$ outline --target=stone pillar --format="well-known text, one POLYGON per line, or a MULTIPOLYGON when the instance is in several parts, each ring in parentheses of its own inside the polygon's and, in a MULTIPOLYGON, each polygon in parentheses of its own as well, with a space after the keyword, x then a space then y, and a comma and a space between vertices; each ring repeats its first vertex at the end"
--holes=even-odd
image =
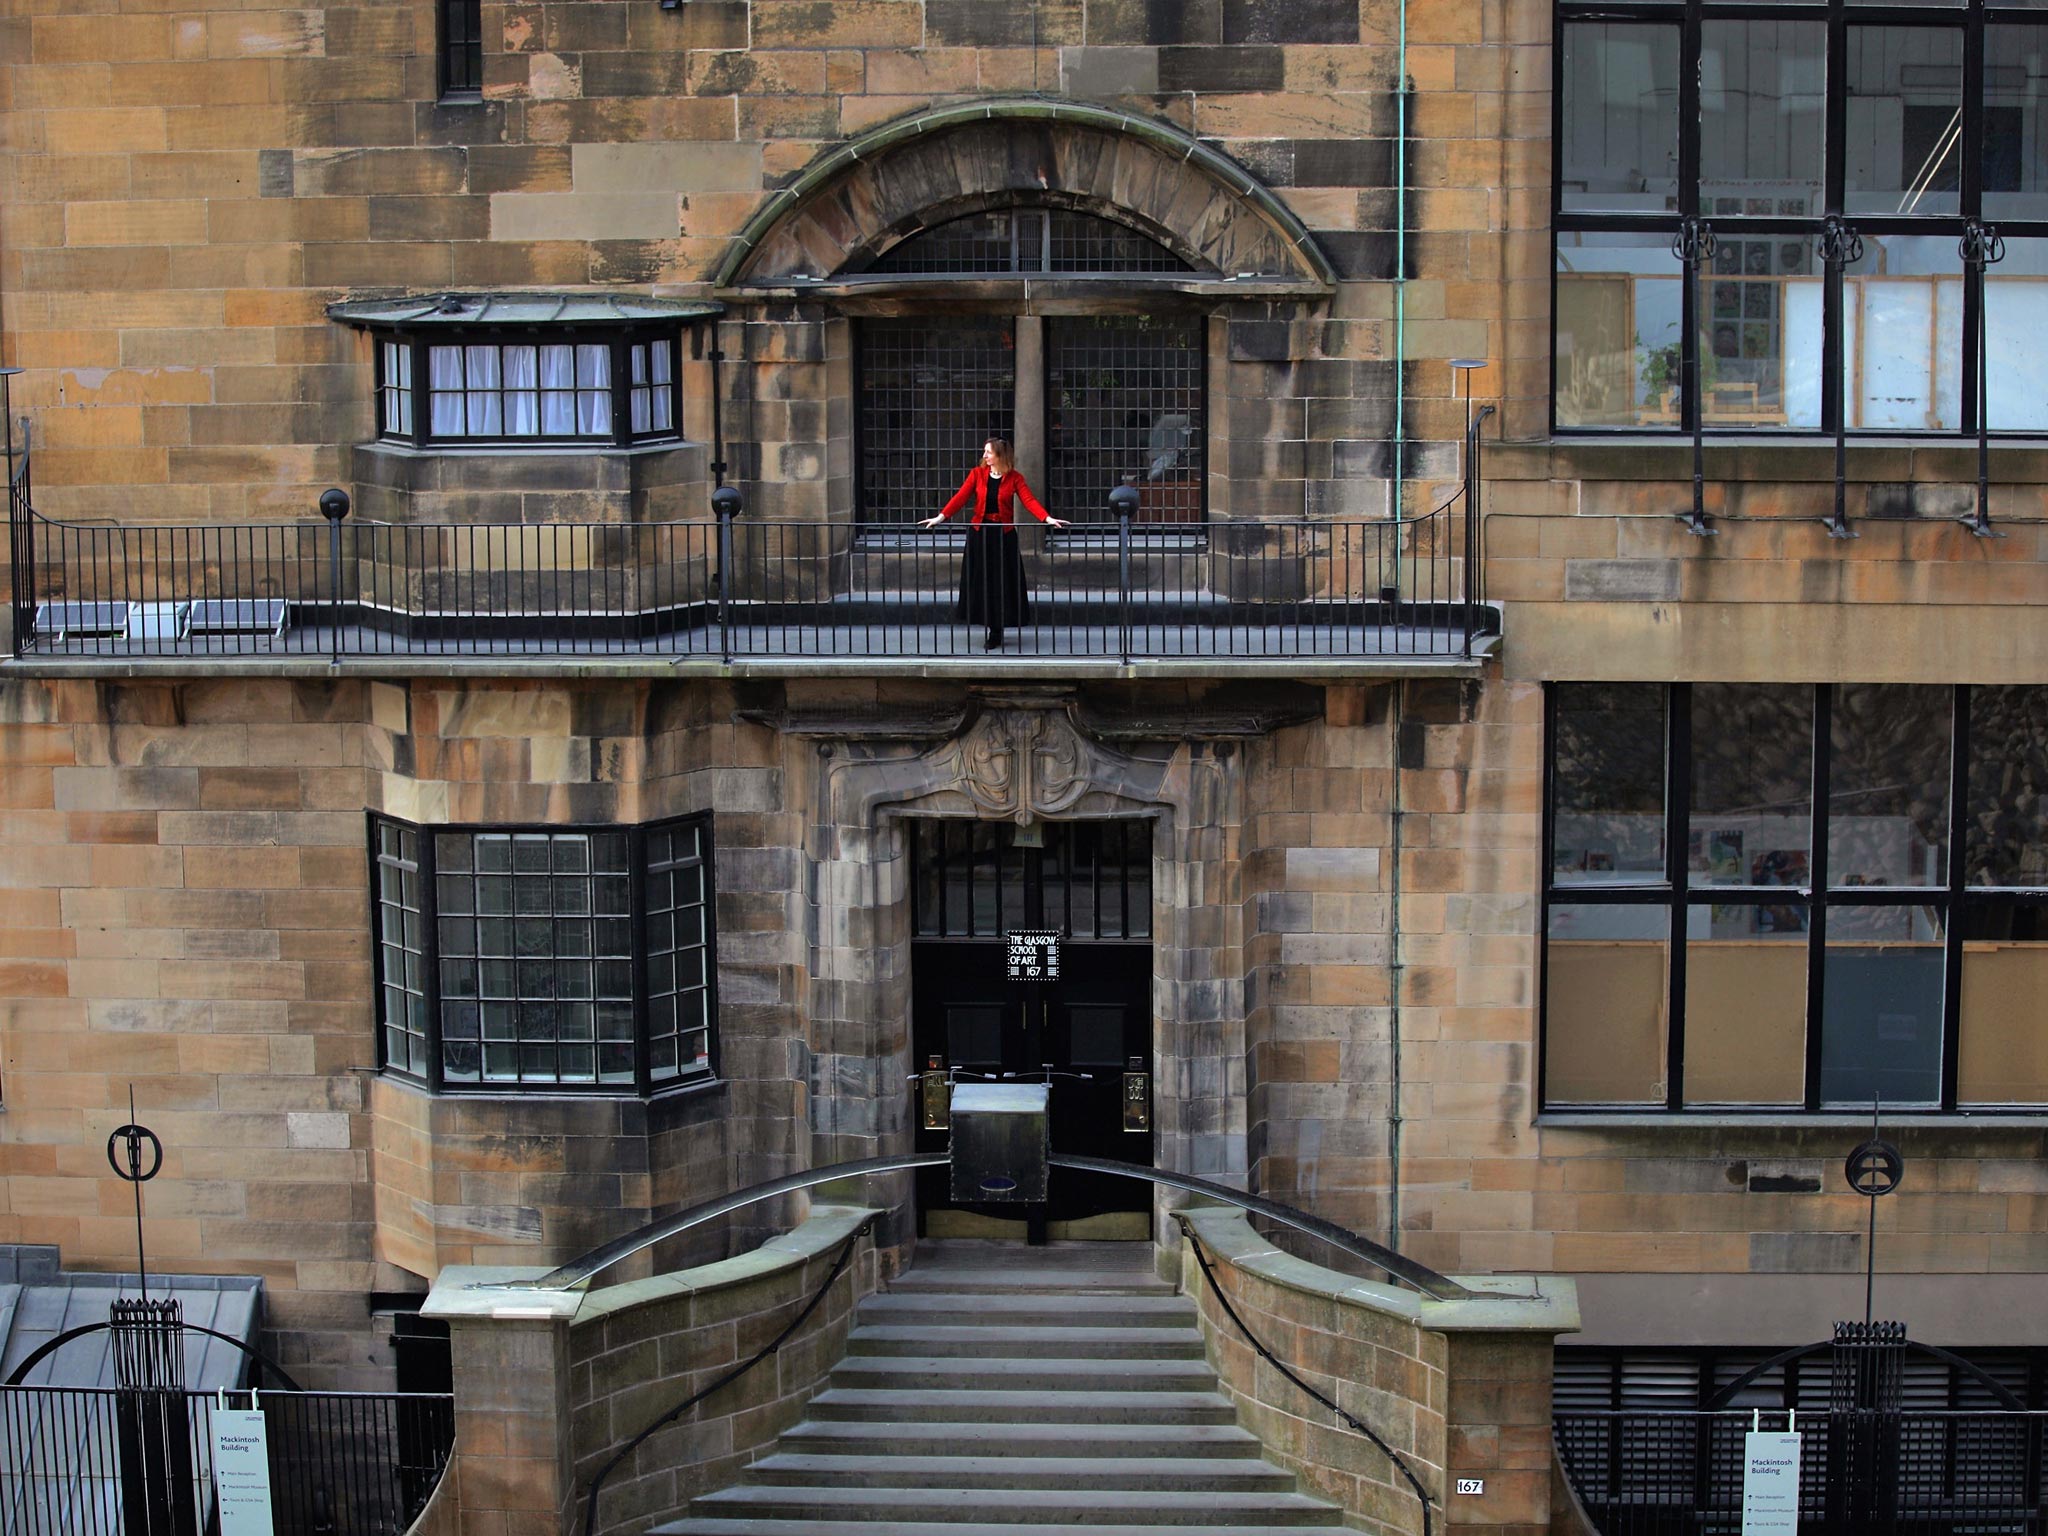
POLYGON ((449 1475, 458 1478, 461 1536, 551 1536, 564 1529, 575 1490, 569 1435, 569 1323, 584 1300, 580 1292, 509 1292, 499 1288, 511 1281, 537 1278, 546 1271, 534 1268, 456 1266, 443 1270, 421 1314, 450 1324, 456 1439, 449 1475))
MULTIPOLYGON (((1043 501, 1047 495, 1044 425, 1046 420, 1044 322, 1039 315, 1020 315, 1014 321, 1015 400, 1014 423, 1011 434, 1016 466, 1043 501)), ((1048 502, 1047 510, 1057 517, 1073 517, 1085 509, 1052 507, 1048 502)))
POLYGON ((1469 1332, 1446 1330, 1448 1345, 1444 1524, 1460 1531, 1497 1533, 1501 1536, 1551 1529, 1553 1505, 1553 1423, 1552 1390, 1554 1336, 1550 1331, 1469 1332), (1459 1479, 1479 1482, 1482 1493, 1458 1493, 1459 1479))

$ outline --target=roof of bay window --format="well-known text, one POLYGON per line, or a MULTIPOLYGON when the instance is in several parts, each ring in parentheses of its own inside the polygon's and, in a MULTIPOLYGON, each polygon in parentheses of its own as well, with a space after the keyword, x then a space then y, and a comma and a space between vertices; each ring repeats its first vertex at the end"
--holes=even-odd
POLYGON ((445 293, 344 301, 328 306, 329 317, 342 323, 367 328, 426 328, 641 325, 697 319, 723 314, 724 306, 713 301, 652 298, 641 294, 586 292, 499 292, 445 293))

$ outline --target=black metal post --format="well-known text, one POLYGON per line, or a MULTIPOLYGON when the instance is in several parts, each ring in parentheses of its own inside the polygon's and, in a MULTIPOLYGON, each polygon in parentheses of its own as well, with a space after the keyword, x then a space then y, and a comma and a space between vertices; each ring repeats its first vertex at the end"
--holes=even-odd
MULTIPOLYGON (((1690 512, 1677 514, 1690 532, 1699 537, 1713 537, 1719 532, 1709 524, 1704 507, 1704 466, 1703 439, 1705 404, 1702 389, 1701 339, 1696 328, 1684 350, 1690 359, 1686 377, 1683 407, 1692 423, 1692 502, 1690 512)), ((1672 253, 1683 263, 1685 291, 1696 312, 1699 274, 1703 263, 1711 259, 1717 249, 1718 241, 1709 223, 1695 216, 1686 218, 1672 242, 1672 253)))
POLYGON ((1108 503, 1118 519, 1119 533, 1119 643, 1121 659, 1127 665, 1132 661, 1132 646, 1130 610, 1131 576, 1131 524, 1139 503, 1139 493, 1134 483, 1135 476, 1126 475, 1124 483, 1109 492, 1108 503))
POLYGON ((348 494, 338 488, 331 488, 320 495, 318 506, 330 529, 330 661, 337 666, 341 657, 342 594, 342 522, 349 514, 351 503, 348 494))
POLYGON ((1977 494, 1974 518, 1962 519, 1971 532, 1978 537, 2003 537, 1991 525, 1988 503, 1989 460, 1988 455, 1988 333, 1987 284, 1988 266, 2004 259, 2005 244, 1996 227, 1972 220, 1967 223, 1959 244, 1959 252, 1972 277, 1977 321, 1975 337, 1975 408, 1977 432, 1977 494))
POLYGON ((13 611, 13 640, 16 653, 28 650, 33 642, 34 614, 34 523, 22 487, 18 486, 11 401, 11 379, 23 370, 10 367, 0 368, 0 422, 5 424, 5 464, 9 510, 11 578, 13 611))
POLYGON ((1834 306, 1835 323, 1830 329, 1826 366, 1835 379, 1835 451, 1833 512, 1826 525, 1831 538, 1851 538, 1860 536, 1849 526, 1846 514, 1846 435, 1849 406, 1842 337, 1843 317, 1846 306, 1839 296, 1846 267, 1863 258, 1864 244, 1858 232, 1836 215, 1828 215, 1818 240, 1819 252, 1829 272, 1829 288, 1838 296, 1834 306))
POLYGON ((730 598, 734 567, 734 521, 743 508, 743 496, 736 487, 721 485, 712 493, 712 505, 718 520, 719 549, 717 578, 720 634, 722 660, 728 665, 733 659, 730 626, 730 598))

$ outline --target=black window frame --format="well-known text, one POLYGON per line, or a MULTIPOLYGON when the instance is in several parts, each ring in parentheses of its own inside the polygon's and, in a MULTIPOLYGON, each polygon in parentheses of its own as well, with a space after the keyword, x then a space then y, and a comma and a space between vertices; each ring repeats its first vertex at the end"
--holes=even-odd
POLYGON ((443 102, 470 103, 481 101, 483 80, 482 0, 435 0, 437 48, 438 95, 443 102))
MULTIPOLYGON (((2048 886, 1974 884, 1970 878, 1971 685, 1916 685, 1948 691, 1949 749, 1945 880, 1941 884, 1834 886, 1829 881, 1830 764, 1834 689, 1847 683, 1794 683, 1812 691, 1809 878, 1803 886, 1718 885, 1692 882, 1687 838, 1692 796, 1691 683, 1632 683, 1619 686, 1661 689, 1664 703, 1663 870, 1661 877, 1594 885, 1561 883, 1556 879, 1558 706, 1561 690, 1582 684, 1545 684, 1540 891, 1537 925, 1538 1103, 1547 1114, 1708 1116, 1734 1114, 1786 1117, 1867 1112, 1868 1106, 1822 1102, 1821 1093, 1829 909, 1911 905, 1939 913, 1943 959, 1938 1098, 1892 1103, 1896 1112, 1993 1118, 2048 1115, 2048 1102, 1960 1102, 1962 972, 1965 944, 1985 914, 2024 905, 2048 907, 2048 886), (1801 1103, 1685 1103, 1686 912, 1690 907, 1759 902, 1797 907, 1807 912, 1804 1062, 1801 1103), (1557 905, 1657 908, 1666 912, 1664 1102, 1553 1102, 1549 1099, 1549 958, 1551 909, 1557 905)), ((2048 684, 2032 686, 2048 711, 2048 684)))
POLYGON ((418 823, 378 811, 367 815, 373 974, 373 1002, 378 1072, 439 1095, 491 1097, 534 1094, 650 1098, 696 1089, 721 1079, 718 985, 714 825, 709 811, 638 824, 574 823, 418 823), (624 835, 628 844, 634 1067, 632 1082, 485 1079, 449 1079, 444 1069, 436 837, 447 835, 624 835), (648 908, 645 886, 650 835, 678 828, 694 829, 699 841, 697 864, 702 870, 703 979, 706 1067, 658 1078, 651 1073, 648 908), (424 990, 424 1073, 391 1062, 384 1011, 385 973, 380 831, 387 826, 411 833, 416 841, 424 990))
MULTIPOLYGON (((1571 234, 1645 235, 1674 241, 1689 218, 1704 218, 1721 240, 1766 236, 1806 241, 1811 252, 1829 218, 1838 218, 1864 236, 1935 236, 1959 242, 1971 220, 1982 221, 2010 240, 2048 238, 2048 220, 1983 219, 1986 28, 1998 25, 2048 26, 2048 10, 1975 0, 1893 5, 1880 0, 1555 0, 1553 36, 1550 305, 1551 331, 1550 432, 1575 439, 1690 434, 1701 407, 1696 390, 1683 387, 1677 421, 1651 424, 1563 425, 1558 420, 1557 355, 1559 236, 1571 234), (1826 23, 1823 207, 1802 218, 1704 214, 1700 206, 1702 27, 1709 20, 1826 23), (1679 31, 1677 208, 1664 213, 1567 211, 1562 205, 1566 166, 1565 32, 1572 23, 1664 24, 1679 31), (1855 25, 1959 32, 1963 45, 1957 213, 1951 214, 1852 214, 1845 211, 1848 30, 1855 25)), ((1824 275, 1819 425, 1754 425, 1708 420, 1703 429, 1710 437, 1809 436, 1835 432, 1846 411, 1844 279, 1814 256, 1811 267, 1824 275)), ((1847 427, 1852 437, 1950 440, 1975 436, 1981 410, 1975 361, 1984 319, 1977 289, 1959 254, 1955 270, 1962 287, 1957 424, 1945 428, 1847 427)), ((1680 377, 1689 380, 1700 348, 1699 282, 1684 283, 1681 265, 1680 377)), ((1993 437, 2038 437, 2039 427, 1989 428, 1993 437)))
POLYGON ((376 440, 424 450, 471 447, 515 451, 555 451, 597 447, 625 449, 681 442, 683 420, 681 324, 668 322, 633 326, 447 326, 374 329, 376 440), (550 346, 604 345, 608 350, 610 428, 605 433, 437 434, 432 430, 431 350, 438 346, 550 346), (632 401, 636 388, 631 375, 634 348, 648 348, 650 388, 665 387, 652 383, 654 348, 664 348, 669 360, 668 388, 673 398, 669 424, 636 433, 632 426, 632 401), (411 375, 409 382, 391 379, 386 347, 395 345, 407 349, 411 375), (410 405, 410 431, 386 425, 391 405, 403 393, 410 405))

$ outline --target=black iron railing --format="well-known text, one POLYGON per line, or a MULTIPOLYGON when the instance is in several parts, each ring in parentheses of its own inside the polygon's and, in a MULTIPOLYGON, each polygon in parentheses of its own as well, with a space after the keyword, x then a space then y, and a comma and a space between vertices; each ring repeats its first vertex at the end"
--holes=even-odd
MULTIPOLYGON (((650 654, 714 659, 982 657, 982 628, 955 618, 963 543, 960 528, 893 531, 728 517, 687 523, 390 525, 346 519, 279 525, 93 525, 47 520, 29 506, 25 465, 12 498, 13 616, 18 654, 119 657, 650 654)), ((1468 657, 1498 626, 1482 595, 1476 497, 1469 488, 1428 516, 1398 521, 1217 522, 1198 528, 1081 530, 1025 539, 1031 615, 1008 626, 1004 655, 1043 658, 1468 657)))
POLYGON ((279 1536, 395 1536, 409 1527, 429 1498, 448 1462, 453 1436, 453 1400, 445 1395, 288 1392, 172 1392, 16 1386, 0 1388, 0 1534, 22 1536, 173 1536, 216 1528, 212 1457, 215 1408, 260 1408, 264 1416, 274 1527, 279 1536))
MULTIPOLYGON (((2041 1466, 2048 1414, 2010 1410, 1904 1411, 1893 1414, 1819 1411, 1799 1414, 1789 1426, 1801 1434, 1799 1531, 1817 1536, 2040 1536, 2048 1527, 2041 1466)), ((1602 1536, 1738 1536, 1742 1528, 1745 1436, 1758 1418, 1743 1411, 1563 1412, 1554 1418, 1557 1447, 1571 1486, 1602 1536)), ((1765 1411, 1759 1427, 1777 1432, 1789 1428, 1784 1411, 1765 1411)))

